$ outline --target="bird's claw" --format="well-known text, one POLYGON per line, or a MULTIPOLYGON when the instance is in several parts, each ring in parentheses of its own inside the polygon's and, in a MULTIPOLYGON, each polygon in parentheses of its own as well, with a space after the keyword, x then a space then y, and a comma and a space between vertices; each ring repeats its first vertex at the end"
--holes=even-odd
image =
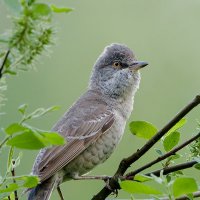
POLYGON ((105 179, 106 185, 106 186, 111 192, 112 190, 112 195, 117 195, 115 197, 119 196, 118 195, 118 189, 117 188, 119 187, 119 183, 116 181, 112 180, 112 187, 110 183, 111 178, 110 178, 106 180, 105 179))

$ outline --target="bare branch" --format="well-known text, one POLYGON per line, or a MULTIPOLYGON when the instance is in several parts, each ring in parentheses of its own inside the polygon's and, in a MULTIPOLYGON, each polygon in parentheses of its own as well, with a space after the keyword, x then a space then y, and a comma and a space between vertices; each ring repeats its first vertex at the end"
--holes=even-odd
POLYGON ((10 53, 10 49, 8 49, 2 62, 0 69, 0 80, 2 78, 3 72, 4 67, 10 53))
POLYGON ((194 141, 200 137, 200 131, 199 133, 190 139, 180 145, 163 155, 141 167, 132 172, 131 172, 126 175, 127 179, 131 179, 138 173, 139 173, 144 170, 161 161, 173 155, 177 152, 182 149, 186 146, 194 141))
POLYGON ((169 167, 160 169, 149 173, 145 174, 147 176, 151 176, 151 174, 154 174, 156 176, 160 176, 160 172, 163 171, 163 175, 167 175, 168 174, 176 171, 185 169, 193 167, 193 166, 198 162, 194 160, 192 161, 183 163, 169 167))
MULTIPOLYGON (((17 190, 14 191, 15 200, 18 200, 18 197, 17 190)), ((15 177, 15 171, 14 166, 11 171, 12 176, 15 177)), ((15 179, 13 177, 13 182, 16 183, 15 179)), ((15 161, 12 161, 13 166, 15 163, 15 161)))
MULTIPOLYGON (((182 196, 178 198, 175 199, 177 200, 188 200, 188 198, 185 194, 184 196, 182 196)), ((193 195, 194 198, 200 197, 200 191, 196 191, 198 192, 194 192, 193 195)))
MULTIPOLYGON (((120 189, 119 184, 116 184, 117 181, 119 176, 123 176, 123 175, 130 166, 132 164, 135 162, 145 154, 148 150, 152 148, 152 146, 158 142, 171 128, 187 114, 200 103, 200 95, 197 95, 194 99, 179 112, 173 119, 169 122, 155 135, 140 149, 136 152, 127 158, 123 159, 120 163, 116 172, 112 179, 110 179, 110 183, 109 184, 112 189, 120 189)), ((112 191, 110 190, 105 186, 99 193, 92 198, 92 200, 104 200, 108 195, 112 193, 112 191)))

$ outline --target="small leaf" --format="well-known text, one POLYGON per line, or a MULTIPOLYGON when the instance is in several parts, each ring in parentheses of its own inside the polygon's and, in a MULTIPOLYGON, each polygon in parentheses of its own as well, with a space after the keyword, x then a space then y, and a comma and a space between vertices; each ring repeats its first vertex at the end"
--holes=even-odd
POLYGON ((135 181, 144 182, 149 181, 153 179, 152 177, 141 174, 136 174, 134 178, 135 181))
POLYGON ((24 115, 27 109, 28 105, 27 104, 23 104, 18 107, 18 111, 24 115))
POLYGON ((167 132, 166 136, 173 132, 174 132, 181 128, 187 121, 185 118, 183 118, 178 122, 167 132))
POLYGON ((14 71, 8 69, 4 71, 4 74, 16 75, 17 73, 14 71))
POLYGON ((176 179, 173 184, 173 192, 175 197, 192 193, 198 190, 198 187, 196 182, 194 178, 186 177, 180 177, 176 179))
POLYGON ((156 153, 158 153, 161 157, 163 155, 162 151, 159 149, 155 148, 156 153))
POLYGON ((198 170, 200 170, 200 163, 198 163, 194 165, 194 168, 198 170))
POLYGON ((148 122, 144 121, 134 121, 130 123, 129 126, 131 133, 139 137, 146 138, 144 139, 149 139, 156 134, 157 130, 157 128, 155 126, 148 122))
POLYGON ((5 4, 11 9, 15 12, 18 13, 21 11, 21 6, 19 2, 19 0, 4 0, 5 4))
POLYGON ((49 143, 42 139, 44 138, 39 134, 35 133, 30 130, 27 130, 29 131, 23 133, 16 136, 15 136, 9 140, 8 139, 7 145, 8 145, 23 149, 40 149, 45 147, 49 145, 49 143))
POLYGON ((166 177, 167 182, 170 183, 171 179, 171 177, 172 176, 168 175, 166 177))
POLYGON ((182 156, 180 154, 176 153, 176 154, 169 157, 171 161, 172 160, 175 160, 180 158, 182 156))
POLYGON ((27 128, 17 123, 14 123, 10 125, 5 129, 6 134, 11 135, 18 133, 23 132, 27 130, 27 128))
POLYGON ((142 183, 132 181, 128 181, 129 180, 125 181, 122 181, 120 184, 121 188, 125 191, 130 193, 145 194, 161 194, 161 192, 150 186, 146 185, 142 183))
POLYGON ((3 189, 4 188, 0 188, 0 193, 3 193, 12 192, 19 188, 18 184, 14 183, 12 183, 8 185, 7 188, 3 189))
POLYGON ((55 145, 61 145, 65 144, 65 139, 59 134, 55 132, 39 132, 44 138, 44 139, 50 143, 50 144, 55 145))
POLYGON ((180 133, 176 131, 175 132, 171 132, 170 134, 165 137, 163 143, 165 151, 170 151, 173 147, 177 145, 180 139, 180 133))
MULTIPOLYGON (((9 39, 6 37, 0 36, 0 43, 9 43, 9 39)), ((2 57, 1 55, 0 57, 2 57)))
POLYGON ((34 17, 39 18, 37 17, 47 16, 51 16, 52 12, 50 7, 46 4, 42 3, 34 3, 31 8, 32 8, 32 12, 34 16, 34 17))
POLYGON ((58 13, 64 13, 62 12, 67 13, 73 11, 73 9, 71 8, 64 7, 60 7, 60 8, 54 5, 51 5, 51 8, 53 12, 58 13))
POLYGON ((47 132, 38 130, 34 130, 34 128, 32 127, 27 128, 26 132, 24 132, 15 136, 8 140, 6 144, 12 146, 23 149, 39 149, 43 148, 47 146, 54 145, 63 145, 65 142, 64 138, 60 135, 58 133, 52 132, 47 132))
POLYGON ((22 176, 18 177, 14 177, 14 178, 17 182, 20 181, 21 181, 21 184, 20 185, 24 187, 31 188, 35 187, 39 182, 39 178, 36 176, 22 176))

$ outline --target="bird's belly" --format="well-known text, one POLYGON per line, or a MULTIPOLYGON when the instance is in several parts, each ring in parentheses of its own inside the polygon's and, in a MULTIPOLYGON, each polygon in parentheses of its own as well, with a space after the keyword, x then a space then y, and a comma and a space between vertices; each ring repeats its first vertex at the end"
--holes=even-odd
POLYGON ((124 131, 125 125, 125 120, 120 118, 119 116, 117 121, 116 119, 112 127, 104 134, 99 138, 98 138, 96 142, 90 146, 75 159, 65 167, 64 172, 65 170, 65 179, 69 179, 78 174, 78 175, 82 175, 88 172, 93 169, 93 168, 99 164, 104 162, 112 153, 116 146, 119 142, 124 131))

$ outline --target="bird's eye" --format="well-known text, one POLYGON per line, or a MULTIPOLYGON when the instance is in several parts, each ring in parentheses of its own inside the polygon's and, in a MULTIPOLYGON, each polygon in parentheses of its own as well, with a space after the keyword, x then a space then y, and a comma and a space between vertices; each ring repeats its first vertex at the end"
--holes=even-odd
POLYGON ((120 68, 121 64, 118 62, 114 62, 113 65, 114 67, 119 68, 120 68))

